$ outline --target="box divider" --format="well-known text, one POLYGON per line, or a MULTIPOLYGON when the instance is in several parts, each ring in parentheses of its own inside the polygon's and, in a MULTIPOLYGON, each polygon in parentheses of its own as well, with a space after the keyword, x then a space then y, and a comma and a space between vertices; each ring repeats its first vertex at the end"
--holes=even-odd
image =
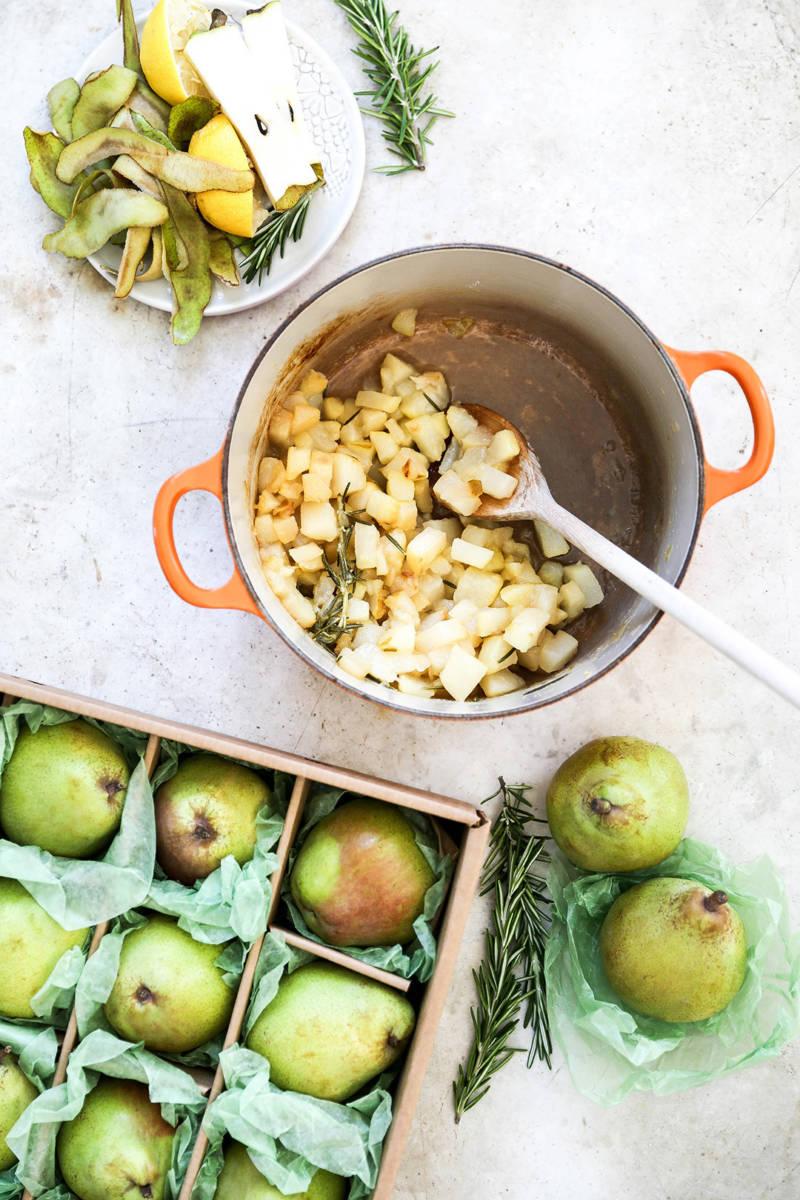
MULTIPOLYGON (((309 780, 303 777, 297 777, 292 789, 277 850, 278 864, 271 878, 271 893, 268 921, 272 918, 280 900, 280 891, 290 848, 300 821, 310 785, 309 780)), ((263 934, 253 944, 248 952, 234 1005, 223 1045, 223 1050, 234 1044, 240 1037, 252 989, 257 963, 264 940, 263 934)), ((197 1135, 178 1200, 188 1200, 208 1148, 208 1139, 201 1127, 197 1135)), ((216 1099, 223 1089, 224 1083, 222 1069, 218 1064, 207 1098, 207 1107, 216 1099)))
POLYGON ((285 939, 287 944, 297 949, 305 951, 316 957, 344 967, 353 972, 382 983, 402 992, 407 992, 410 987, 410 981, 398 975, 364 962, 336 948, 317 942, 302 935, 293 930, 273 924, 270 930, 285 939))
POLYGON ((162 738, 172 739, 228 757, 235 757, 290 774, 371 796, 469 826, 479 825, 482 819, 474 806, 465 802, 413 788, 402 784, 376 780, 362 773, 315 762, 290 753, 266 748, 245 740, 144 714, 53 688, 25 681, 23 689, 14 677, 0 674, 0 688, 19 698, 21 693, 27 698, 147 733, 157 732, 162 738))
MULTIPOLYGON (((393 1118, 384 1143, 379 1180, 371 1200, 389 1200, 404 1148, 413 1120, 436 1032, 443 1010, 470 909, 468 903, 450 904, 439 937, 436 969, 427 987, 402 1075, 393 1100, 393 1118)), ((484 824, 467 831, 452 885, 454 896, 472 897, 478 885, 490 833, 490 824, 484 816, 484 824)))

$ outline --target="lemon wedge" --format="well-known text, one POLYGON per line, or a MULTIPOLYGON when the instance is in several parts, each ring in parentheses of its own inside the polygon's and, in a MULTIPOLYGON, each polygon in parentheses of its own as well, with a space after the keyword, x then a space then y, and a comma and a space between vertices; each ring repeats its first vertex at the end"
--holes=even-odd
POLYGON ((192 95, 208 95, 204 85, 183 52, 186 43, 192 34, 210 29, 211 13, 200 0, 160 0, 147 19, 141 36, 140 57, 142 69, 149 84, 157 94, 172 105, 182 102, 192 95))
MULTIPOLYGON (((220 190, 203 191, 196 194, 197 205, 201 214, 208 223, 223 231, 244 237, 251 237, 254 231, 255 202, 253 189, 247 192, 237 193, 220 190)), ((250 164, 242 144, 232 124, 226 116, 221 113, 215 116, 192 136, 188 151, 190 155, 237 169, 248 169, 250 164)))

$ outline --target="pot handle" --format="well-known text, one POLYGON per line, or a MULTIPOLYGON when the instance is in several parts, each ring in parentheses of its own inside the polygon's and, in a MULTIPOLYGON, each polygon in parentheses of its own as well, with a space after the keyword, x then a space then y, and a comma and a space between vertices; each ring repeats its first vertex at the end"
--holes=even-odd
POLYGON ((156 554, 167 581, 180 598, 196 607, 231 609, 261 615, 236 567, 227 583, 217 588, 209 589, 198 586, 188 576, 179 558, 174 537, 174 513, 179 500, 186 494, 195 490, 207 491, 222 503, 222 467, 224 446, 208 460, 174 475, 162 485, 156 498, 153 514, 153 532, 156 554))
POLYGON ((732 376, 742 389, 750 411, 754 432, 753 450, 747 463, 737 470, 725 470, 715 467, 706 460, 704 464, 705 482, 704 513, 720 501, 756 483, 763 477, 770 465, 774 450, 774 424, 771 406, 762 382, 752 366, 745 360, 735 354, 723 351, 687 352, 665 346, 688 390, 700 375, 713 370, 723 371, 732 376))

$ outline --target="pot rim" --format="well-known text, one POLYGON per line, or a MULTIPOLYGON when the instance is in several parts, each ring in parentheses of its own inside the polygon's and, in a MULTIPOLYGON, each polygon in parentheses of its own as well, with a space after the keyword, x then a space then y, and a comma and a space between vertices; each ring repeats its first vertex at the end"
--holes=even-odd
POLYGON ((393 689, 385 686, 386 698, 374 697, 363 690, 355 678, 351 681, 310 659, 299 642, 294 642, 266 611, 254 589, 238 549, 229 502, 229 452, 234 426, 249 385, 261 362, 277 340, 301 314, 323 296, 349 279, 388 262, 430 252, 475 250, 514 255, 553 268, 577 279, 613 303, 640 329, 667 368, 683 402, 691 428, 698 473, 698 490, 695 522, 684 557, 674 581, 677 588, 685 576, 696 546, 703 514, 703 499, 705 491, 704 459, 701 433, 687 387, 674 362, 662 343, 634 311, 605 286, 567 264, 534 252, 500 244, 473 242, 447 242, 413 247, 377 257, 339 275, 299 304, 274 330, 254 359, 239 390, 228 424, 223 445, 222 468, 222 497, 226 533, 236 569, 264 620, 303 661, 348 692, 356 694, 363 700, 374 701, 404 715, 422 718, 476 721, 512 717, 565 700, 607 675, 624 661, 652 631, 665 614, 657 608, 640 631, 614 661, 592 675, 579 681, 557 696, 547 697, 526 706, 489 713, 422 712, 395 702, 393 689))

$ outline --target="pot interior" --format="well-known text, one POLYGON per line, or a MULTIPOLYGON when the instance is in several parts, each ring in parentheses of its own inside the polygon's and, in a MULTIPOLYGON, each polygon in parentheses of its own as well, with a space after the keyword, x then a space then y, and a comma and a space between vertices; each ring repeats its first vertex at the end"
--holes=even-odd
MULTIPOLYGON (((226 488, 234 547, 257 600, 290 641, 325 672, 387 704, 444 715, 489 715, 529 708, 562 696, 607 670, 645 633, 657 615, 651 606, 596 567, 607 598, 568 626, 581 645, 577 657, 564 676, 531 678, 531 687, 504 697, 463 704, 406 697, 379 684, 358 683, 339 671, 332 656, 299 629, 275 599, 261 575, 250 519, 257 463, 266 448, 266 424, 271 410, 311 366, 328 375, 330 395, 351 396, 360 387, 377 385, 380 362, 390 349, 422 370, 439 369, 445 373, 456 403, 480 403, 507 415, 534 445, 556 500, 673 582, 679 579, 691 551, 698 518, 702 482, 695 425, 676 376, 652 336, 617 300, 586 280, 554 264, 510 251, 449 246, 384 260, 348 277, 314 299, 280 332, 250 375, 231 429, 226 488), (391 331, 391 318, 408 304, 418 308, 417 334, 410 340, 391 331), (454 336, 451 318, 469 318, 473 323, 464 337, 454 336)), ((542 559, 530 529, 522 535, 534 545, 534 563, 542 559)), ((565 561, 587 557, 574 550, 565 561)))

